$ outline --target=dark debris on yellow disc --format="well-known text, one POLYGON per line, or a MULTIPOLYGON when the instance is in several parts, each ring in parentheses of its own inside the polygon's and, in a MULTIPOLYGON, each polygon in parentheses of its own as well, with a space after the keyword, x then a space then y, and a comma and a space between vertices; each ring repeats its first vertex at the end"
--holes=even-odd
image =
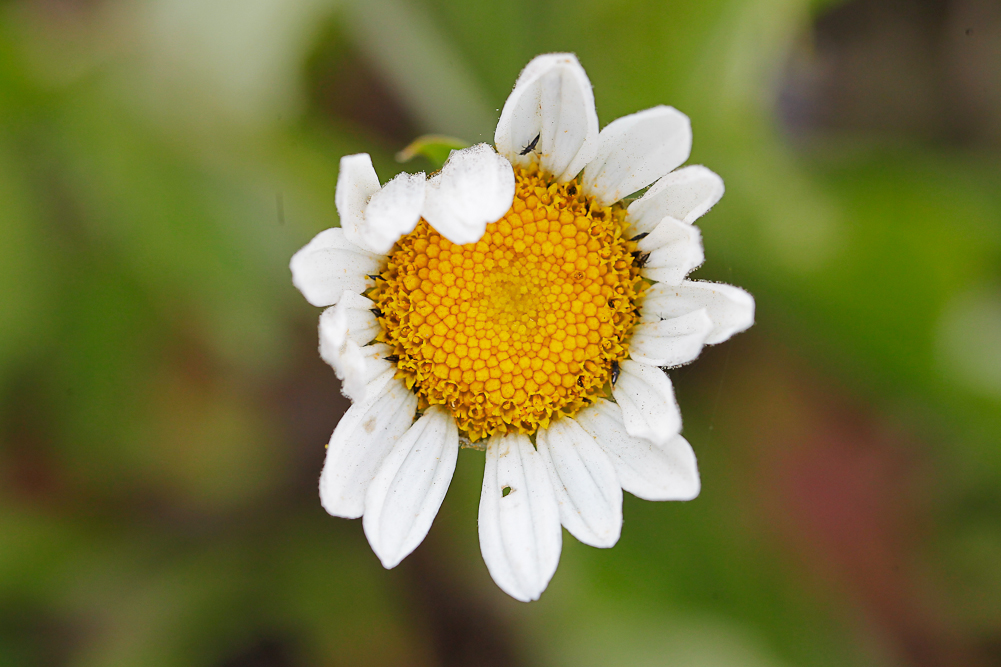
POLYGON ((397 374, 418 396, 421 409, 438 404, 449 407, 462 433, 472 441, 507 432, 535 433, 560 415, 572 415, 602 396, 613 365, 627 356, 628 336, 638 316, 638 302, 645 285, 634 260, 635 243, 625 239, 625 210, 620 204, 602 208, 580 192, 577 181, 557 185, 534 168, 516 170, 516 192, 512 207, 502 219, 489 225, 480 242, 455 246, 423 221, 393 248, 376 287, 367 295, 377 303, 382 331, 378 340, 393 346, 399 369, 397 374))

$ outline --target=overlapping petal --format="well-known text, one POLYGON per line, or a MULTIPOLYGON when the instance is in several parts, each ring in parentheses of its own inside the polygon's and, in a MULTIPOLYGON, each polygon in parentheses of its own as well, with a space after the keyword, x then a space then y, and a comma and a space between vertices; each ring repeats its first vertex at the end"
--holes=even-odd
POLYGON ((483 484, 479 507, 479 539, 482 556, 493 579, 501 589, 518 600, 529 601, 537 599, 545 589, 556 570, 562 545, 559 510, 554 490, 541 455, 536 451, 528 437, 519 433, 494 437, 487 442, 483 484))
POLYGON ((601 398, 593 405, 580 412, 575 418, 582 428, 589 433, 607 454, 613 465, 622 488, 640 498, 653 501, 680 500, 689 500, 697 496, 700 490, 700 480, 695 455, 689 443, 680 435, 674 436, 663 445, 658 445, 647 439, 630 436, 624 426, 621 407, 601 398))
POLYGON ((416 226, 420 218, 425 201, 426 185, 425 173, 414 174, 401 173, 372 195, 365 209, 364 216, 364 223, 361 229, 362 236, 368 247, 380 254, 388 253, 394 244, 402 235, 410 233, 416 226))
POLYGON ((724 185, 722 179, 712 171, 700 165, 693 165, 676 170, 662 177, 641 197, 629 205, 627 212, 627 220, 630 224, 632 233, 636 234, 652 232, 666 216, 690 224, 703 215, 718 202, 724 193, 724 185))
POLYGON ((544 171, 554 176, 560 183, 572 180, 596 154, 599 131, 592 88, 589 79, 575 56, 568 53, 555 53, 537 56, 523 70, 504 106, 494 134, 497 150, 517 166, 527 166, 537 160, 544 171))
POLYGON ((342 156, 340 162, 335 194, 335 203, 340 220, 340 227, 348 241, 360 247, 373 252, 379 251, 369 246, 363 230, 365 226, 365 212, 370 200, 380 189, 380 183, 370 157, 367 153, 342 156))
POLYGON ((447 409, 441 406, 433 406, 397 440, 383 461, 367 491, 364 509, 363 525, 366 537, 385 568, 393 568, 416 548, 425 538, 442 503, 454 472, 458 451, 458 430, 454 419, 447 409))
POLYGON ((608 206, 647 186, 682 164, 688 159, 691 150, 692 138, 690 122, 687 116, 672 107, 659 106, 617 119, 604 128, 599 135, 597 154, 585 167, 582 185, 585 193, 592 195, 601 205, 608 206))
POLYGON ((658 445, 664 445, 681 430, 681 415, 674 396, 673 386, 667 375, 656 367, 628 359, 620 362, 620 374, 616 383, 612 388, 613 397, 622 410, 623 420, 627 433, 632 436, 646 439, 658 445))
POLYGON ((487 224, 500 219, 509 209, 513 200, 515 188, 514 172, 509 161, 486 144, 480 144, 453 152, 440 172, 428 181, 422 215, 437 231, 454 244, 476 243, 482 236, 487 224))
POLYGON ((693 361, 699 354, 713 328, 713 323, 705 309, 700 309, 671 319, 641 322, 635 325, 630 342, 630 358, 649 365, 660 367, 676 367, 693 361))
POLYGON ((622 496, 620 484, 611 461, 592 436, 571 418, 561 418, 552 423, 549 428, 538 431, 537 438, 538 450, 546 464, 559 506, 561 522, 578 540, 592 546, 606 548, 613 546, 619 539, 622 522, 622 496))
POLYGON ((685 281, 676 285, 661 283, 650 286, 645 295, 641 320, 647 322, 663 319, 678 318, 699 310, 705 310, 714 325, 704 344, 715 345, 754 325, 755 303, 753 297, 743 289, 731 285, 702 281, 685 281))
POLYGON ((639 241, 637 245, 639 251, 645 258, 641 272, 643 276, 651 280, 675 284, 679 283, 692 271, 700 266, 704 260, 704 254, 701 235, 697 227, 679 221, 669 217, 663 219, 653 231, 639 241))
POLYGON ((379 270, 382 258, 347 240, 344 229, 332 228, 319 233, 305 246, 295 253, 290 262, 293 283, 313 306, 328 306, 336 304, 344 292, 360 293, 375 284, 368 276, 379 270))
POLYGON ((332 515, 347 518, 357 518, 363 515, 366 492, 385 456, 397 441, 410 427, 413 422, 417 406, 417 397, 400 381, 393 378, 394 368, 369 382, 365 400, 356 402, 345 412, 334 431, 329 443, 319 486, 322 506, 332 515))

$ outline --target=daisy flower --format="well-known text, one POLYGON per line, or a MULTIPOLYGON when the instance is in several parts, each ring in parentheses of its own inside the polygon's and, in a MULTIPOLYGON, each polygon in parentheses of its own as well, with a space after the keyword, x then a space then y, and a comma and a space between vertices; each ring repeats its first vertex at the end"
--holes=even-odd
POLYGON ((746 291, 728 285, 685 279, 703 260, 701 235, 693 223, 723 196, 723 180, 703 166, 680 167, 689 157, 692 136, 688 117, 671 107, 660 106, 620 118, 599 131, 590 81, 573 54, 538 56, 523 70, 500 115, 493 148, 484 143, 454 152, 436 175, 402 174, 381 186, 367 153, 342 157, 335 196, 342 226, 321 232, 291 259, 293 282, 312 305, 328 307, 319 318, 320 355, 334 368, 352 404, 333 431, 320 480, 322 506, 335 517, 362 518, 366 537, 385 568, 394 567, 424 539, 447 491, 461 444, 485 450, 485 470, 479 508, 479 537, 483 558, 495 582, 513 598, 537 600, 556 571, 562 544, 562 526, 586 545, 611 548, 620 537, 623 489, 647 500, 689 500, 699 494, 700 482, 694 451, 680 433, 683 422, 665 369, 694 361, 704 345, 717 344, 753 324, 754 301, 746 291), (625 198, 648 187, 638 200, 625 198))

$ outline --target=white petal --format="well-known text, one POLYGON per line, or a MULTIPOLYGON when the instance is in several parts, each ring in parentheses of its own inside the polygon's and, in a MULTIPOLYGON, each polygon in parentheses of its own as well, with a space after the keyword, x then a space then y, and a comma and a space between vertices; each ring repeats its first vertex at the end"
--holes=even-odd
POLYGON ((363 522, 364 531, 373 549, 386 569, 394 567, 423 541, 428 532, 444 498, 454 472, 458 451, 458 432, 455 421, 449 412, 440 406, 433 406, 395 443, 379 469, 366 494, 363 522))
POLYGON ((344 291, 359 293, 374 285, 374 281, 367 276, 378 272, 383 258, 370 252, 348 241, 343 229, 331 228, 319 233, 305 246, 293 255, 290 262, 293 283, 313 306, 328 306, 336 304, 344 291))
POLYGON ((662 219, 669 216, 686 223, 690 224, 700 217, 719 201, 725 191, 722 179, 704 166, 694 165, 679 169, 666 175, 659 180, 641 197, 629 205, 627 213, 627 221, 631 224, 630 234, 638 234, 652 231, 662 219))
POLYGON ((689 273, 702 264, 704 257, 701 236, 698 228, 669 217, 663 219, 653 232, 638 242, 637 246, 640 253, 649 253, 641 272, 643 276, 651 280, 676 284, 681 282, 689 273))
POLYGON ((598 124, 591 83, 576 57, 568 53, 542 54, 532 60, 521 73, 503 108, 495 133, 495 141, 498 151, 518 166, 526 166, 538 159, 543 170, 552 175, 561 183, 574 178, 595 155, 598 142, 598 124), (520 154, 537 138, 538 142, 524 155, 520 154))
POLYGON ((370 251, 375 251, 375 248, 369 246, 363 231, 365 224, 365 211, 373 195, 380 190, 380 183, 369 155, 365 153, 349 155, 341 157, 335 193, 335 202, 340 220, 340 227, 344 230, 345 238, 352 243, 370 251))
POLYGON ((367 488, 389 450, 413 423, 418 398, 400 381, 392 377, 394 371, 390 370, 369 383, 368 397, 364 401, 354 403, 343 415, 330 440, 319 484, 321 503, 329 514, 346 518, 356 518, 362 515, 367 488))
POLYGON ((747 329, 754 323, 755 305, 753 297, 743 289, 730 285, 705 281, 686 281, 676 285, 658 283, 650 287, 644 297, 641 315, 641 321, 652 321, 679 317, 700 309, 705 309, 713 323, 713 328, 704 344, 711 345, 723 342, 735 334, 747 329))
POLYGON ((635 326, 630 342, 630 358, 640 362, 659 367, 674 367, 688 363, 697 358, 713 329, 713 323, 706 309, 700 309, 675 318, 654 322, 641 322, 635 326))
POLYGON ((320 318, 321 349, 325 338, 328 345, 339 346, 349 339, 361 346, 367 344, 377 336, 380 330, 380 326, 372 310, 376 305, 369 299, 354 292, 348 292, 343 294, 338 304, 324 311, 320 318))
POLYGON ((622 410, 626 432, 635 437, 645 438, 659 445, 664 445, 681 430, 681 415, 674 396, 673 387, 667 375, 659 368, 627 359, 619 363, 620 374, 616 383, 612 388, 613 397, 622 410))
POLYGON ((478 524, 481 553, 492 577, 499 587, 514 598, 525 602, 538 599, 557 569, 562 543, 559 511, 553 488, 541 456, 534 448, 526 435, 493 436, 487 443, 483 484, 479 508, 478 524))
POLYGON ((672 107, 659 106, 617 119, 604 128, 599 135, 598 150, 594 159, 588 163, 584 171, 583 186, 585 192, 595 197, 600 204, 607 206, 649 185, 685 162, 691 152, 692 136, 690 122, 687 116, 672 107))
POLYGON ((507 159, 496 153, 486 144, 480 144, 458 151, 453 151, 442 170, 428 181, 423 213, 424 218, 441 234, 454 244, 474 243, 481 238, 487 225, 501 218, 512 205, 515 185, 513 169, 507 159))
POLYGON ((387 253, 402 235, 410 233, 416 226, 420 218, 425 199, 426 179, 424 173, 411 174, 401 173, 372 195, 364 214, 365 220, 361 229, 363 237, 369 248, 378 253, 387 253))
POLYGON ((320 348, 321 358, 332 366, 341 384, 342 393, 356 403, 363 401, 370 395, 371 384, 373 380, 383 375, 388 371, 395 373, 396 366, 385 359, 392 353, 392 348, 382 343, 377 343, 361 347, 350 339, 337 346, 333 346, 321 331, 320 348))
POLYGON ((642 499, 655 501, 672 500, 689 500, 697 496, 700 490, 700 481, 695 454, 687 441, 680 435, 673 436, 664 446, 659 446, 646 439, 633 437, 626 432, 620 406, 600 398, 594 405, 581 411, 575 418, 585 431, 592 435, 611 460, 623 489, 642 499))
POLYGON ((561 523, 579 540, 591 546, 605 548, 613 546, 619 539, 622 522, 622 496, 621 487, 612 462, 593 437, 571 418, 561 418, 537 433, 538 450, 546 462, 560 508, 561 523))

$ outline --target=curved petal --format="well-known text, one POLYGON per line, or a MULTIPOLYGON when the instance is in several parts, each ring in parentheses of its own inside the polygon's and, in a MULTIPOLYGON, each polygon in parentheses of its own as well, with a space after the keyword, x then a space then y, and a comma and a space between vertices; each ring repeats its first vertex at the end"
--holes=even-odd
POLYGON ((641 321, 676 318, 704 308, 714 325, 704 344, 711 345, 725 341, 733 335, 749 328, 754 323, 755 305, 753 297, 743 289, 730 285, 705 281, 685 281, 677 285, 658 283, 650 287, 645 295, 641 313, 641 321))
POLYGON ((525 602, 538 599, 555 573, 562 545, 559 510, 553 488, 541 456, 534 448, 528 437, 520 434, 493 437, 487 442, 484 476, 478 516, 478 527, 481 552, 490 574, 499 587, 514 598, 525 602))
POLYGON ((372 381, 389 371, 395 372, 397 367, 386 359, 392 352, 392 348, 382 343, 377 343, 361 347, 350 339, 337 346, 332 345, 327 337, 324 337, 321 330, 320 349, 321 358, 331 365, 341 383, 342 393, 356 403, 363 401, 368 397, 372 381))
POLYGON ((364 211, 364 223, 361 228, 362 236, 368 247, 378 253, 386 254, 401 236, 412 232, 420 219, 425 200, 426 178, 424 172, 415 174, 401 173, 372 195, 364 211))
POLYGON ((698 356, 713 328, 713 323, 705 308, 675 318, 654 322, 641 322, 635 326, 630 343, 630 358, 648 365, 660 367, 675 367, 691 362, 698 356))
POLYGON ((561 418, 537 433, 538 452, 543 455, 556 493, 562 525, 581 542, 595 547, 606 548, 613 546, 619 539, 622 522, 622 492, 615 470, 609 458, 593 437, 571 418, 561 418))
POLYGON ((681 415, 674 396, 673 386, 667 375, 658 368, 628 359, 620 362, 620 374, 616 383, 612 388, 613 397, 622 411, 624 424, 628 434, 635 437, 644 438, 658 445, 663 445, 681 431, 681 415))
POLYGON ((599 133, 592 88, 589 79, 575 56, 567 53, 537 55, 523 70, 504 106, 495 133, 495 143, 499 152, 507 157, 513 164, 524 167, 538 160, 542 169, 562 183, 573 179, 595 155, 599 133))
POLYGON ((363 232, 365 224, 365 212, 370 200, 380 189, 380 183, 369 155, 365 153, 360 153, 341 157, 335 193, 335 203, 340 219, 340 227, 344 230, 345 238, 352 243, 370 251, 375 251, 375 248, 369 246, 363 232))
POLYGON ((691 152, 692 138, 690 122, 687 116, 672 107, 659 106, 617 119, 604 128, 599 135, 597 155, 585 167, 582 186, 585 192, 595 197, 600 204, 607 206, 649 185, 685 162, 691 152))
POLYGON ((689 225, 704 214, 721 199, 725 191, 723 180, 712 171, 703 166, 693 165, 676 170, 664 176, 651 187, 647 192, 628 207, 626 220, 631 224, 630 234, 638 234, 652 232, 664 217, 672 217, 689 225))
POLYGON ((383 461, 366 493, 363 521, 364 530, 370 544, 385 568, 393 568, 416 548, 426 536, 445 496, 454 472, 458 451, 458 432, 454 418, 442 406, 433 406, 398 439, 383 461))
POLYGON ((695 455, 689 443, 681 435, 676 435, 660 447, 647 439, 632 437, 625 429, 621 407, 600 398, 594 405, 580 412, 575 418, 584 430, 591 434, 611 460, 623 489, 642 499, 654 501, 677 500, 691 500, 700 493, 700 479, 695 455))
POLYGON ((638 242, 637 246, 640 253, 649 253, 641 272, 643 276, 651 280, 675 284, 679 283, 692 271, 702 264, 704 257, 701 235, 697 227, 679 221, 669 217, 662 220, 653 232, 638 242))
POLYGON ((357 518, 362 515, 367 489, 387 453, 394 444, 412 425, 417 405, 417 397, 400 381, 393 378, 395 370, 391 369, 369 383, 365 401, 355 403, 345 412, 334 431, 329 443, 319 485, 321 502, 326 511, 332 515, 347 518, 357 518))
POLYGON ((468 148, 452 152, 442 170, 428 181, 423 212, 423 217, 441 234, 453 243, 461 245, 478 241, 483 235, 486 225, 501 218, 512 205, 515 188, 514 173, 510 162, 486 144, 479 144, 468 148))
POLYGON ((379 272, 382 258, 348 241, 342 228, 331 228, 317 234, 309 243, 294 254, 290 262, 293 283, 313 306, 328 306, 336 304, 344 292, 360 293, 373 286, 375 282, 367 276, 379 272))
POLYGON ((356 293, 348 292, 343 294, 338 304, 324 311, 320 318, 320 326, 321 348, 325 338, 328 345, 340 346, 349 339, 360 345, 365 345, 374 339, 380 331, 380 326, 372 310, 375 306, 373 301, 356 293))

